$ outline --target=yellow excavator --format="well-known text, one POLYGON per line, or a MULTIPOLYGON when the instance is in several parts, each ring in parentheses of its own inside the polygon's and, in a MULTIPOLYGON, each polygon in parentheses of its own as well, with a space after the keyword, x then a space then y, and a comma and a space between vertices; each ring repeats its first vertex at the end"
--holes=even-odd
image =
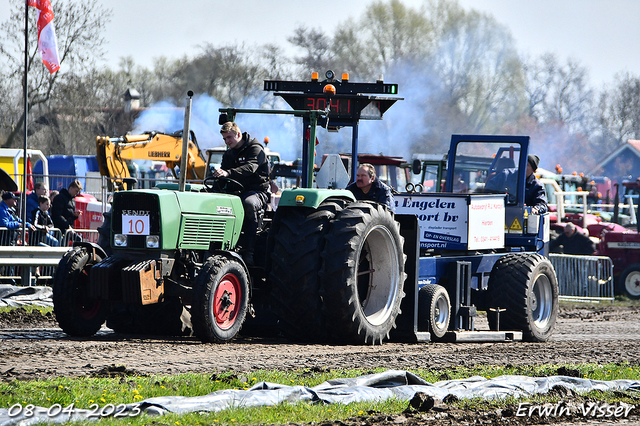
MULTIPOLYGON (((109 177, 109 190, 124 190, 129 189, 131 176, 128 167, 127 160, 145 160, 164 161, 177 179, 178 175, 176 169, 180 167, 183 139, 181 130, 172 134, 167 134, 159 132, 147 132, 141 135, 128 135, 117 137, 98 136, 96 141, 97 151, 97 158, 101 175, 109 177)), ((204 179, 207 166, 207 162, 199 148, 194 132, 190 132, 187 163, 186 179, 200 180, 204 179)))

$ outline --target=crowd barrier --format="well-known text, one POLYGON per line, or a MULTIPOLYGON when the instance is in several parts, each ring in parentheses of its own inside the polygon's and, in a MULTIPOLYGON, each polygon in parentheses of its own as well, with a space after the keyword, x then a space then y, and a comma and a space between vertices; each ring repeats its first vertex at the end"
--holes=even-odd
POLYGON ((550 254, 549 258, 555 269, 558 280, 560 299, 580 301, 614 301, 613 265, 612 261, 609 257, 603 256, 582 256, 562 254, 550 254))
POLYGON ((64 254, 72 246, 75 241, 84 241, 98 243, 98 230, 78 229, 68 230, 63 233, 58 229, 52 229, 49 235, 58 241, 58 245, 47 244, 43 241, 51 242, 44 232, 26 232, 26 245, 22 243, 22 230, 11 230, 0 227, 0 283, 10 284, 39 285, 46 285, 53 276, 57 265, 64 254))

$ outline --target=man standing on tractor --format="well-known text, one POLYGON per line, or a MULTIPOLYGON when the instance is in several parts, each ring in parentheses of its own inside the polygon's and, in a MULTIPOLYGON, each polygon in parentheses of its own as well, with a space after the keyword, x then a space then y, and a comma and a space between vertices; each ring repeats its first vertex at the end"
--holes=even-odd
POLYGON ((223 155, 220 169, 214 171, 211 176, 232 179, 243 185, 242 193, 240 194, 243 204, 245 215, 242 229, 243 235, 241 242, 243 257, 247 265, 254 265, 253 253, 255 246, 259 211, 265 209, 270 198, 269 189, 269 164, 262 145, 254 138, 252 139, 248 133, 242 133, 236 122, 227 122, 222 125, 220 132, 228 149, 223 155))
POLYGON ((374 166, 368 163, 362 163, 357 170, 355 182, 347 186, 347 189, 351 191, 357 200, 368 200, 387 205, 389 209, 395 212, 395 203, 391 188, 376 178, 376 174, 374 166))
POLYGON ((526 176, 525 193, 525 205, 531 208, 531 214, 543 214, 548 211, 547 198, 544 188, 537 178, 534 173, 537 169, 540 160, 538 156, 530 154, 528 156, 526 176))

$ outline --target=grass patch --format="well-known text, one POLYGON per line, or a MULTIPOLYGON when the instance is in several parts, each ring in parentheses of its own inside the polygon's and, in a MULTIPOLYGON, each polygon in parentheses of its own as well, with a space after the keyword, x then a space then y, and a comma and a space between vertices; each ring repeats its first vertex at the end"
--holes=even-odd
POLYGON ((23 310, 27 313, 31 313, 35 311, 38 311, 44 315, 48 313, 53 313, 53 307, 39 306, 29 304, 15 307, 10 306, 0 307, 0 313, 4 313, 9 312, 16 310, 23 310))
MULTIPOLYGON (((386 371, 381 368, 372 370, 302 370, 289 372, 273 371, 258 371, 247 373, 186 374, 174 376, 157 376, 106 378, 56 378, 40 381, 15 381, 0 383, 0 407, 8 408, 16 404, 26 405, 31 404, 47 408, 58 404, 62 407, 71 406, 87 409, 97 406, 129 404, 153 397, 172 396, 199 396, 226 389, 247 389, 261 381, 290 385, 313 387, 330 379, 352 377, 386 371)), ((363 416, 400 414, 409 407, 407 401, 389 400, 385 402, 324 405, 303 403, 283 403, 273 407, 241 408, 225 410, 219 413, 193 413, 181 415, 173 414, 164 416, 155 424, 178 425, 202 425, 206 424, 243 425, 302 423, 337 421, 363 416)), ((589 364, 571 365, 462 367, 410 370, 432 384, 443 380, 461 379, 477 376, 489 378, 505 375, 523 375, 537 377, 563 375, 600 380, 628 379, 640 381, 640 366, 625 363, 603 365, 589 364)), ((552 393, 545 395, 537 395, 522 399, 508 398, 502 401, 470 400, 448 401, 450 409, 469 410, 492 410, 516 405, 521 402, 544 403, 554 403, 566 397, 566 394, 552 393)), ((594 398, 611 403, 621 401, 633 404, 637 397, 630 393, 620 392, 593 392, 583 398, 594 398)), ((122 419, 106 418, 100 420, 100 424, 109 425, 131 424, 140 425, 149 424, 151 418, 146 415, 122 419)), ((93 420, 81 424, 96 424, 93 420)))

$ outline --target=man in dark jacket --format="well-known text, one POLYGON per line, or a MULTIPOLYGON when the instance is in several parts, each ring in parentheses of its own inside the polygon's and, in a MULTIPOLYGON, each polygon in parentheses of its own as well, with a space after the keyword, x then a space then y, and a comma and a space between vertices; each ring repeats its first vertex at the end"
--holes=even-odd
POLYGON ((244 188, 240 196, 242 200, 245 214, 243 225, 243 238, 241 244, 244 251, 243 255, 245 262, 249 265, 253 265, 253 251, 255 247, 259 211, 265 209, 270 198, 269 189, 269 164, 262 145, 255 138, 251 138, 248 133, 242 133, 236 123, 228 122, 223 124, 220 132, 228 148, 222 158, 221 167, 213 172, 213 177, 226 177, 242 184, 244 188))
POLYGON ((56 228, 60 229, 63 233, 68 229, 72 229, 72 226, 76 219, 78 219, 82 212, 76 209, 75 197, 82 191, 82 183, 76 179, 70 183, 68 189, 61 189, 59 193, 53 200, 50 214, 56 228))
POLYGON ((534 173, 537 169, 540 160, 538 156, 532 154, 528 155, 526 176, 525 193, 525 205, 531 207, 532 214, 545 214, 548 210, 546 193, 543 186, 536 177, 534 173))
POLYGON ((565 226, 562 234, 555 239, 550 241, 549 249, 553 252, 558 251, 560 245, 564 249, 561 251, 565 254, 584 255, 592 255, 595 251, 595 244, 589 237, 581 232, 579 232, 573 223, 569 222, 565 226))
POLYGON ((358 167, 356 174, 356 181, 345 188, 352 192, 357 200, 368 200, 387 205, 391 210, 395 212, 395 202, 389 186, 377 179, 374 166, 368 163, 363 163, 358 167))

